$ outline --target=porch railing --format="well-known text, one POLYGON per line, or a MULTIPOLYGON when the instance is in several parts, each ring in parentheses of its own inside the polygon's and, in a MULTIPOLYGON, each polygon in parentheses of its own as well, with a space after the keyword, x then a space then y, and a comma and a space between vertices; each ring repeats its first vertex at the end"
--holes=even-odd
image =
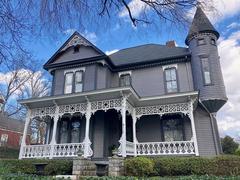
POLYGON ((27 145, 23 147, 23 150, 21 156, 23 158, 43 158, 50 157, 51 147, 50 145, 27 145))
POLYGON ((19 156, 22 158, 44 158, 61 157, 75 157, 77 156, 79 151, 81 150, 83 153, 84 149, 84 143, 67 143, 65 144, 46 145, 27 145, 23 147, 23 150, 21 155, 19 156))
POLYGON ((192 155, 190 154, 195 154, 195 150, 194 143, 193 141, 175 141, 171 142, 151 142, 137 143, 136 146, 137 151, 137 155, 182 155, 187 154, 192 155))

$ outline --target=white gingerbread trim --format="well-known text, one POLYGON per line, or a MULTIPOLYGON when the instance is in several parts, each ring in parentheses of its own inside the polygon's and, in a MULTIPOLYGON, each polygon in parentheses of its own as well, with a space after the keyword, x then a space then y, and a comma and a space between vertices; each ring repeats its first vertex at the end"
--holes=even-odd
POLYGON ((68 69, 64 71, 64 75, 67 73, 74 73, 78 71, 83 71, 84 73, 86 68, 84 67, 78 67, 80 68, 68 69))
POLYGON ((168 65, 162 66, 163 71, 165 71, 165 69, 174 68, 178 69, 176 68, 178 67, 177 64, 172 64, 168 65))

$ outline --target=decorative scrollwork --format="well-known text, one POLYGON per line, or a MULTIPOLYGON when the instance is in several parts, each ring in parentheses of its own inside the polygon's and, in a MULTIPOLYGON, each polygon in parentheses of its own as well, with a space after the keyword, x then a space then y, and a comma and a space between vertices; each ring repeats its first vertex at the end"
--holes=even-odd
POLYGON ((138 107, 136 109, 136 116, 139 117, 143 115, 147 115, 158 114, 163 115, 161 114, 171 113, 175 113, 180 112, 186 114, 188 113, 190 109, 189 108, 189 103, 177 103, 179 104, 175 104, 159 105, 154 106, 138 107))
POLYGON ((91 102, 91 111, 94 112, 98 110, 102 110, 106 111, 110 109, 113 109, 120 110, 122 105, 122 100, 120 99, 112 99, 108 100, 98 101, 91 102))
POLYGON ((134 108, 127 100, 126 102, 126 109, 132 116, 133 114, 134 108))
POLYGON ((56 111, 56 107, 54 106, 52 106, 50 107, 36 108, 31 110, 31 118, 33 118, 37 116, 41 117, 46 116, 48 115, 52 117, 52 115, 53 117, 56 111))
POLYGON ((74 113, 79 112, 84 114, 86 112, 87 108, 87 104, 85 103, 79 103, 77 104, 73 104, 63 105, 59 106, 59 114, 70 113, 74 113))

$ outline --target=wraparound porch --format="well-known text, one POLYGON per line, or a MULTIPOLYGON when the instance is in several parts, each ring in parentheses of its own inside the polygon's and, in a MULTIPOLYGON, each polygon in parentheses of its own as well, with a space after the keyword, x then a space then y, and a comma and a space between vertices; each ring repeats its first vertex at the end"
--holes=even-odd
MULTIPOLYGON (((103 138, 102 151, 106 154, 102 154, 108 156, 111 154, 106 152, 109 146, 115 145, 118 149, 118 155, 124 157, 128 156, 151 155, 198 155, 198 151, 193 117, 194 103, 196 99, 196 93, 181 96, 180 101, 182 102, 166 104, 167 97, 160 101, 165 101, 164 104, 160 104, 156 99, 144 100, 144 103, 136 103, 137 96, 132 92, 118 91, 119 93, 118 98, 93 101, 91 95, 85 97, 85 102, 69 104, 64 104, 60 101, 54 100, 53 106, 29 108, 25 126, 23 139, 26 138, 26 133, 31 121, 36 118, 41 119, 46 119, 50 122, 44 138, 44 144, 27 145, 24 140, 22 143, 19 158, 49 158, 76 157, 81 150, 85 158, 90 157, 96 157, 99 146, 96 149, 96 145, 100 138, 101 137, 97 135, 94 140, 94 129, 92 123, 94 119, 93 117, 101 112, 105 114, 111 111, 115 113, 115 117, 112 120, 113 124, 119 124, 119 126, 108 128, 112 128, 120 134, 115 137, 111 134, 108 135, 108 141, 115 139, 112 143, 108 143, 108 147, 103 147, 106 142, 106 138, 103 138), (150 116, 155 116, 156 121, 160 123, 160 127, 164 125, 162 123, 175 118, 168 118, 175 115, 188 119, 191 128, 189 138, 185 138, 184 131, 179 139, 169 137, 168 128, 160 130, 166 133, 160 132, 162 133, 157 141, 152 141, 151 138, 147 140, 142 137, 145 134, 151 134, 152 129, 146 129, 145 133, 141 133, 141 128, 137 127, 145 122, 144 118, 150 116), (75 120, 80 119, 82 125, 79 133, 72 133, 72 128, 67 129, 69 130, 67 137, 63 135, 64 131, 59 128, 62 123, 62 119, 66 118, 69 115, 69 122, 79 122, 75 120), (76 136, 80 138, 71 138, 76 136), (76 118, 76 114, 80 117, 76 118)), ((171 102, 172 98, 169 98, 169 102, 171 102)), ((179 126, 179 131, 180 133, 181 126, 179 126)), ((145 127, 142 124, 142 129, 145 127)))

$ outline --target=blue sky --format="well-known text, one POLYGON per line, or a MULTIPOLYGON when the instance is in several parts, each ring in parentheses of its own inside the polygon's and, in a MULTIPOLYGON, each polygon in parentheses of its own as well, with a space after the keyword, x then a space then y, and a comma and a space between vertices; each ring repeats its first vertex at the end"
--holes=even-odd
MULTIPOLYGON (((240 140, 240 84, 238 80, 240 76, 240 0, 212 0, 217 11, 211 12, 206 12, 206 13, 216 28, 219 32, 221 36, 218 42, 220 59, 226 87, 227 93, 229 100, 227 104, 221 109, 217 116, 220 133, 222 136, 228 134, 240 140)), ((153 43, 164 44, 169 40, 175 40, 178 46, 185 46, 184 40, 187 34, 187 28, 180 28, 172 26, 165 29, 163 24, 159 24, 157 30, 148 30, 148 27, 143 26, 135 28, 131 25, 125 12, 124 11, 117 15, 118 21, 114 20, 106 31, 98 31, 89 27, 85 30, 79 32, 104 52, 110 53, 110 52, 125 48, 148 43, 153 43)), ((53 40, 51 37, 45 36, 32 40, 27 46, 33 53, 34 56, 39 60, 39 64, 44 64, 66 40, 78 28, 70 27, 58 34, 53 40)), ((138 17, 141 13, 143 9, 141 4, 136 0, 131 0, 129 5, 132 10, 135 17, 138 17)), ((188 16, 192 17, 195 10, 193 9, 188 12, 188 16)))

